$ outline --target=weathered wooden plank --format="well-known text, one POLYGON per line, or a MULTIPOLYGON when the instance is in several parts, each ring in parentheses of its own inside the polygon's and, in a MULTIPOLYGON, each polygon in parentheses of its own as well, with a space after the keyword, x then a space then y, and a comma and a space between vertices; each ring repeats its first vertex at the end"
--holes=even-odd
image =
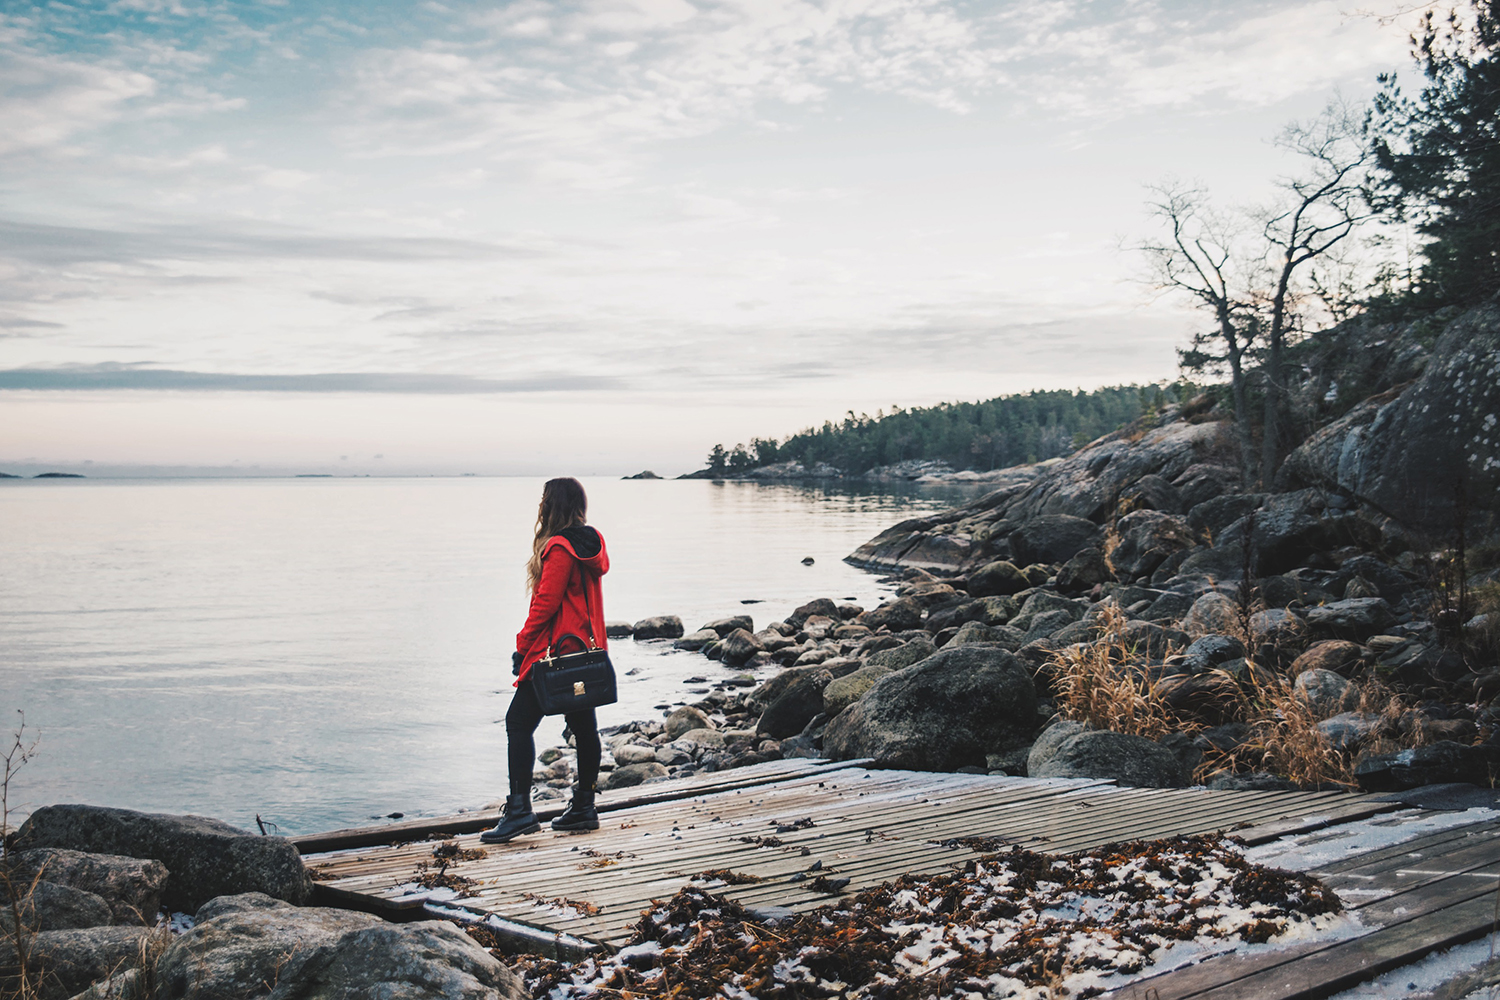
MULTIPOLYGON (((770 903, 804 911, 834 898, 792 878, 818 860, 826 874, 851 880, 845 891, 854 892, 909 872, 934 873, 975 855, 967 847, 945 848, 938 842, 967 837, 988 837, 1052 852, 1082 850, 1113 841, 1291 823, 1350 812, 1348 797, 1333 793, 1129 789, 1088 781, 1043 782, 974 776, 799 765, 673 788, 658 784, 652 794, 605 811, 605 827, 595 834, 542 836, 491 848, 483 860, 454 864, 449 871, 480 883, 475 897, 445 903, 521 924, 612 945, 620 943, 652 899, 669 897, 704 869, 725 867, 762 878, 758 884, 715 889, 749 906, 770 903), (599 913, 559 912, 522 895, 576 900, 601 908, 599 913), (584 850, 610 855, 625 852, 615 865, 593 869, 584 850), (758 847, 739 839, 770 834, 784 841, 781 849, 758 847), (812 820, 812 828, 774 833, 773 821, 812 820)), ((355 894, 374 905, 419 906, 425 895, 409 892, 419 864, 431 861, 432 843, 418 842, 307 858, 331 893, 355 894)), ((480 846, 472 833, 457 836, 462 847, 480 846)))
MULTIPOLYGON (((837 874, 854 879, 847 891, 855 891, 868 885, 873 885, 907 871, 937 871, 961 859, 948 852, 946 856, 932 854, 933 844, 913 844, 916 859, 908 858, 904 861, 881 854, 881 859, 893 862, 882 871, 879 861, 872 865, 854 866, 836 861, 824 867, 836 869, 837 874)), ((786 884, 776 881, 776 876, 786 876, 802 869, 813 860, 828 860, 828 853, 823 844, 812 844, 816 849, 812 858, 775 858, 769 872, 765 864, 735 864, 733 868, 772 877, 772 884, 722 890, 728 895, 747 903, 765 900, 785 901, 780 898, 790 892, 796 894, 801 891, 795 883, 786 884)), ((682 865, 677 865, 679 878, 676 882, 652 880, 652 885, 667 890, 668 894, 684 882, 691 869, 684 871, 682 865)), ((612 894, 589 893, 589 901, 605 906, 617 900, 612 894)), ((827 902, 829 897, 814 892, 806 894, 810 905, 827 902)), ((970 852, 963 850, 961 856, 972 856, 970 852)), ((576 874, 569 873, 571 879, 576 880, 576 874)), ((885 843, 884 847, 888 852, 891 846, 885 843)))
MULTIPOLYGON (((1489 894, 1431 912, 1271 969, 1261 974, 1212 988, 1195 995, 1202 1000, 1239 1000, 1243 998, 1277 997, 1286 1000, 1321 1000, 1394 969, 1413 963, 1430 953, 1481 937, 1495 929, 1493 893, 1489 894)), ((1160 1000, 1169 1000, 1169 994, 1163 993, 1160 1000)))
MULTIPOLYGON (((827 773, 862 765, 866 760, 836 761, 795 758, 722 772, 599 794, 596 803, 600 813, 671 801, 682 798, 774 783, 787 776, 813 771, 827 773)), ((499 818, 499 810, 483 810, 454 816, 423 818, 376 826, 349 828, 292 838, 292 842, 304 856, 332 851, 389 844, 407 840, 420 840, 431 834, 450 836, 477 833, 493 825, 499 818)), ((562 813, 563 804, 539 808, 536 814, 545 822, 562 813)))
POLYGON ((1458 851, 1464 851, 1479 843, 1495 843, 1500 837, 1500 825, 1492 821, 1478 821, 1472 824, 1451 828, 1382 849, 1353 856, 1310 872, 1325 880, 1370 876, 1447 856, 1458 851))
MULTIPOLYGON (((725 850, 733 851, 741 845, 712 841, 690 850, 674 849, 667 860, 657 859, 656 864, 677 872, 691 874, 697 861, 702 861, 707 866, 721 867, 725 850)), ((754 873, 771 876, 792 874, 811 862, 800 859, 788 861, 775 855, 760 853, 752 849, 737 851, 746 860, 764 861, 771 858, 771 871, 765 871, 765 864, 753 865, 754 873)), ((935 846, 925 840, 892 851, 889 844, 881 854, 881 860, 900 865, 893 873, 900 874, 909 859, 932 855, 935 846)), ((826 833, 816 835, 820 839, 814 840, 811 834, 802 841, 826 861, 830 849, 855 847, 860 834, 855 832, 825 843, 826 833)), ((452 870, 472 878, 491 877, 497 874, 493 866, 479 863, 457 866, 452 870)), ((547 876, 548 870, 539 867, 541 860, 527 857, 525 868, 528 882, 534 884, 547 876)), ((567 859, 563 875, 570 885, 577 883, 577 855, 567 859)), ((969 816, 970 829, 947 831, 926 829, 919 832, 926 835, 950 832, 961 834, 979 832, 971 828, 976 820, 983 822, 983 816, 969 816)), ((628 862, 621 866, 633 874, 644 865, 628 862)), ((951 863, 953 858, 938 856, 936 869, 951 863)), ((840 870, 846 874, 852 873, 849 866, 840 864, 840 870)), ((876 882, 890 876, 891 872, 883 872, 876 882)), ((1203 826, 1208 829, 1215 824, 1209 823, 1203 826)))
MULTIPOLYGON (((1491 851, 1482 863, 1462 874, 1452 874, 1410 885, 1392 895, 1363 902, 1354 907, 1372 932, 1350 941, 1319 943, 1251 956, 1225 955, 1136 984, 1151 987, 1160 1000, 1185 1000, 1213 995, 1239 981, 1254 982, 1249 992, 1228 992, 1222 996, 1282 996, 1276 992, 1255 993, 1255 989, 1270 990, 1270 983, 1282 981, 1273 974, 1276 969, 1295 963, 1300 973, 1310 959, 1333 952, 1335 959, 1320 959, 1323 968, 1333 969, 1337 979, 1357 969, 1371 968, 1368 959, 1393 943, 1409 942, 1407 938, 1386 933, 1418 920, 1421 934, 1443 930, 1446 919, 1457 920, 1460 934, 1470 934, 1472 927, 1462 923, 1476 906, 1489 915, 1477 937, 1494 921, 1500 858, 1491 851), (1465 877, 1483 868, 1490 871, 1490 878, 1465 877), (1354 949, 1355 942, 1375 939, 1375 944, 1354 949), (1339 972, 1340 960, 1350 967, 1339 972)), ((1416 958, 1410 958, 1368 973, 1367 978, 1416 958)), ((1421 946, 1427 950, 1449 946, 1440 942, 1421 946)), ((1325 993, 1308 994, 1322 996, 1348 987, 1340 986, 1325 993)))

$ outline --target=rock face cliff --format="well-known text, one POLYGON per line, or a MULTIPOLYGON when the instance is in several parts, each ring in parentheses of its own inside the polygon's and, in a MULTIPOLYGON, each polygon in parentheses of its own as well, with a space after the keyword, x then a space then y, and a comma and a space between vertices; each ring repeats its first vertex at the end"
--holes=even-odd
MULTIPOLYGON (((1068 562, 1092 549, 1103 552, 1119 581, 1165 583, 1180 572, 1226 578, 1245 565, 1244 542, 1259 574, 1278 573, 1350 544, 1394 554, 1417 545, 1447 545, 1462 520, 1472 542, 1500 531, 1500 310, 1488 305, 1438 323, 1428 320, 1401 328, 1357 327, 1339 332, 1338 352, 1362 356, 1344 366, 1354 387, 1376 392, 1308 437, 1288 456, 1271 493, 1246 489, 1236 468, 1232 426, 1220 411, 1179 408, 1097 440, 1028 481, 995 490, 966 506, 900 523, 859 547, 848 560, 874 570, 917 568, 938 574, 965 575, 1000 559, 1023 565, 1068 562)), ((1301 390, 1332 397, 1341 389, 1318 373, 1301 390)))
POLYGON ((1288 458, 1277 481, 1280 488, 1319 487, 1335 491, 1379 510, 1418 530, 1441 535, 1465 515, 1480 533, 1494 530, 1495 497, 1500 488, 1500 311, 1492 306, 1465 313, 1446 325, 1419 377, 1368 399, 1339 420, 1314 433, 1288 458))

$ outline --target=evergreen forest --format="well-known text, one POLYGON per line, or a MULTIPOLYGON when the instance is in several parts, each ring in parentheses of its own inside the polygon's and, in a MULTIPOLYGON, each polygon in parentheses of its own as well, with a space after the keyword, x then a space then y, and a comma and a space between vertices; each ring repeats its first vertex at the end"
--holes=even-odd
POLYGON ((841 423, 829 421, 781 440, 757 438, 729 449, 717 444, 706 459, 709 471, 735 474, 778 462, 796 461, 808 467, 824 462, 846 473, 859 474, 876 467, 914 460, 944 461, 956 469, 990 470, 1067 455, 1078 447, 1139 417, 1143 413, 1183 399, 1193 388, 1186 383, 1163 386, 1117 386, 1088 391, 1035 391, 976 402, 943 403, 930 407, 894 408, 871 416, 849 412, 841 423))
MULTIPOLYGON (((1201 323, 1179 355, 1181 376, 1206 383, 1231 419, 1243 481, 1269 488, 1291 449, 1309 433, 1359 401, 1359 352, 1336 364, 1341 330, 1355 324, 1422 322, 1450 311, 1500 301, 1500 0, 1427 6, 1410 41, 1416 73, 1383 73, 1373 100, 1361 107, 1335 95, 1320 116, 1288 124, 1274 140, 1294 165, 1265 203, 1238 206, 1219 203, 1202 187, 1168 178, 1148 186, 1147 213, 1153 232, 1129 247, 1147 267, 1146 285, 1196 307, 1201 323)), ((753 439, 749 446, 714 446, 703 474, 736 474, 777 462, 827 463, 850 475, 910 460, 944 461, 957 469, 989 470, 1063 455, 1167 402, 1182 402, 1192 382, 1155 386, 1118 386, 1089 391, 1039 391, 991 399, 845 417, 779 440, 753 439)))

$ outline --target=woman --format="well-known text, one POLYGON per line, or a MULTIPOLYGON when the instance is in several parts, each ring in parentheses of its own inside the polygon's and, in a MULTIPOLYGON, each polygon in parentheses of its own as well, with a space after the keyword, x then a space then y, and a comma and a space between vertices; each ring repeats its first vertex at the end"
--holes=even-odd
MULTIPOLYGON (((582 485, 574 478, 557 478, 546 482, 539 506, 532 555, 526 567, 531 598, 528 617, 517 637, 513 663, 517 689, 506 716, 509 768, 509 793, 500 822, 480 836, 485 843, 505 843, 521 835, 540 831, 540 824, 531 807, 530 792, 535 754, 534 733, 543 716, 529 677, 532 666, 552 649, 557 653, 575 652, 583 648, 564 636, 590 640, 599 648, 607 647, 600 578, 609 568, 608 558, 600 532, 585 524, 587 501, 582 485)), ((577 783, 568 809, 550 824, 555 831, 586 831, 600 828, 594 804, 594 788, 602 752, 593 709, 566 714, 565 718, 577 748, 577 783)))

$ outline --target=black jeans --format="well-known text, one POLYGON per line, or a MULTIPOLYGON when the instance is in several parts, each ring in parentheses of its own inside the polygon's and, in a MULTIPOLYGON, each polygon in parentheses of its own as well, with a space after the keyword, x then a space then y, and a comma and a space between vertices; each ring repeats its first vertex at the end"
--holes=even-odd
MULTIPOLYGON (((510 795, 529 794, 535 757, 534 733, 543 716, 533 688, 527 679, 516 690, 506 716, 510 795)), ((575 741, 577 752, 577 787, 591 793, 598 775, 601 756, 601 746, 594 709, 567 713, 565 719, 575 741)))

